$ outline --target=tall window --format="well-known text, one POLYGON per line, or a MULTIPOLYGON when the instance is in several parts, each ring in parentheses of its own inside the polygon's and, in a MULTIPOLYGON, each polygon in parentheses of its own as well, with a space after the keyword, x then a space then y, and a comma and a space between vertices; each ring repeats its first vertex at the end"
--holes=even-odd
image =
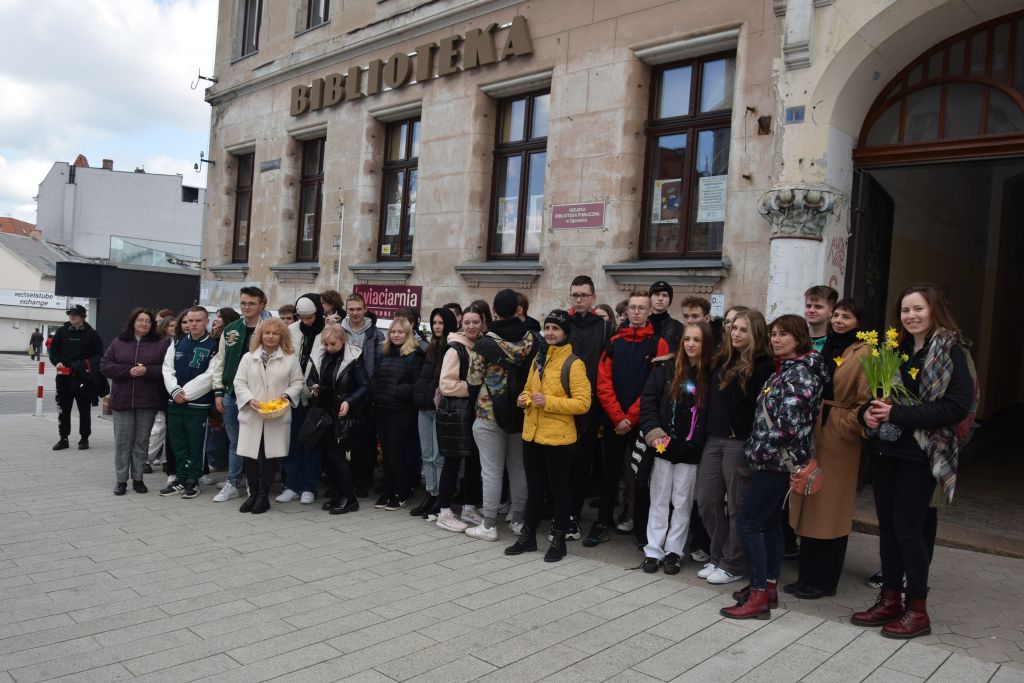
POLYGON ((534 256, 539 253, 544 210, 544 188, 546 165, 546 148, 549 120, 549 93, 544 92, 510 98, 499 102, 497 137, 494 154, 495 159, 494 186, 489 241, 489 256, 493 258, 508 258, 534 256))
POLYGON ((386 260, 393 259, 407 260, 411 258, 414 233, 418 174, 417 170, 420 134, 420 119, 412 119, 388 124, 385 159, 383 170, 383 192, 379 238, 379 257, 386 260))
POLYGON ((652 99, 647 130, 646 178, 641 256, 654 257, 717 255, 722 249, 733 93, 735 74, 735 58, 732 54, 712 56, 656 68, 652 75, 652 99))
POLYGON ((259 40, 259 35, 261 20, 262 0, 242 0, 241 53, 241 57, 254 53, 258 50, 259 40))
POLYGON ((330 0, 308 0, 307 18, 306 27, 308 29, 318 26, 327 22, 329 18, 330 8, 330 0))
POLYGON ((300 198, 298 236, 296 255, 296 261, 316 261, 318 257, 319 237, 321 221, 325 137, 303 142, 302 170, 300 184, 300 198))
POLYGON ((254 170, 254 153, 239 155, 235 156, 236 166, 235 209, 232 248, 232 261, 236 263, 244 263, 248 261, 248 254, 254 170))

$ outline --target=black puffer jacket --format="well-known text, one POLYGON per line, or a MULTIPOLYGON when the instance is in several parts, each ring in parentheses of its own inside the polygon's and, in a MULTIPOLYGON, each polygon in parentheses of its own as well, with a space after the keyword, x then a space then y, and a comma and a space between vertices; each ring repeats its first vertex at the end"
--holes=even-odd
POLYGON ((613 334, 612 326, 610 322, 591 312, 587 312, 583 315, 571 314, 572 328, 570 339, 574 352, 583 362, 592 388, 593 396, 591 411, 601 411, 600 404, 596 399, 598 369, 602 354, 613 334))
POLYGON ((372 395, 375 408, 387 410, 409 410, 415 408, 413 401, 413 390, 416 379, 419 375, 424 361, 424 353, 419 348, 405 356, 400 355, 398 347, 391 346, 390 350, 382 355, 372 377, 372 395))
POLYGON ((674 376, 674 363, 662 363, 655 366, 646 384, 640 406, 640 428, 647 436, 657 429, 664 431, 671 440, 664 454, 655 452, 655 457, 663 458, 674 464, 699 464, 705 440, 706 411, 699 406, 693 381, 687 382, 682 388, 679 402, 671 400, 671 387, 674 376))
MULTIPOLYGON (((472 425, 475 419, 476 394, 480 386, 467 385, 464 397, 456 394, 443 396, 436 413, 436 431, 439 450, 444 458, 462 458, 474 456, 476 452, 476 446, 472 433, 472 425)), ((465 383, 469 371, 471 351, 466 348, 468 342, 459 333, 451 336, 444 358, 449 364, 457 363, 459 383, 465 383)))
POLYGON ((655 335, 665 339, 669 347, 670 352, 674 354, 677 350, 681 342, 684 329, 682 322, 671 317, 667 311, 653 314, 648 318, 650 323, 654 329, 655 335))
POLYGON ((370 383, 365 365, 362 360, 362 350, 354 345, 346 343, 338 353, 325 355, 322 362, 321 375, 314 367, 308 382, 319 385, 319 392, 315 404, 333 416, 337 416, 342 402, 346 400, 349 404, 349 416, 354 417, 363 413, 369 397, 370 383))

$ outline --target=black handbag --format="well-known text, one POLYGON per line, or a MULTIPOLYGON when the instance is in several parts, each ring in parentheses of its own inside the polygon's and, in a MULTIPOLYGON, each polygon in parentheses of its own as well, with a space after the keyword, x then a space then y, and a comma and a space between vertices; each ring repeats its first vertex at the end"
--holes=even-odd
POLYGON ((299 441, 308 448, 317 448, 329 433, 335 423, 332 416, 326 411, 315 405, 311 405, 299 430, 299 441))

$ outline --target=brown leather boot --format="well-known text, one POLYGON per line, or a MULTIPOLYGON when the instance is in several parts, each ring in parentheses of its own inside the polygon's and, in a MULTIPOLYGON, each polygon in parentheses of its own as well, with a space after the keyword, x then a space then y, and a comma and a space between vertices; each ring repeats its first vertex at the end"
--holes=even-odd
POLYGON ((907 601, 906 609, 898 619, 890 622, 883 627, 881 634, 885 637, 897 639, 907 639, 930 634, 930 620, 926 610, 926 599, 913 599, 907 601))
POLYGON ((735 619, 752 619, 769 620, 771 615, 770 612, 768 591, 764 589, 751 588, 748 598, 744 601, 739 603, 733 607, 720 609, 720 613, 723 617, 735 619))
POLYGON ((901 592, 883 589, 874 605, 866 611, 855 612, 851 618, 851 624, 868 627, 881 626, 899 618, 903 613, 903 607, 901 599, 901 592))
MULTIPOLYGON (((767 581, 767 589, 770 608, 778 608, 778 602, 777 581, 767 581)), ((745 601, 749 596, 749 594, 752 586, 748 585, 732 593, 733 600, 741 601, 745 601)))

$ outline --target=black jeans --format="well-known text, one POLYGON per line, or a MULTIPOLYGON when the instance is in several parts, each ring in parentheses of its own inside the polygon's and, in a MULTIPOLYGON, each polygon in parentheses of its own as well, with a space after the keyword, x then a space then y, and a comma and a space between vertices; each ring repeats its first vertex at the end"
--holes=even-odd
POLYGON ((818 539, 807 537, 801 537, 799 556, 799 568, 798 581, 818 589, 826 593, 835 592, 841 576, 848 544, 848 535, 837 538, 829 539, 818 539))
POLYGON ((553 527, 564 531, 568 529, 572 497, 570 486, 570 471, 574 462, 574 455, 577 450, 575 445, 551 446, 542 445, 523 440, 523 457, 528 493, 524 521, 526 528, 536 531, 540 522, 545 493, 550 501, 553 513, 553 527))
POLYGON ((782 472, 758 470, 753 473, 750 485, 746 492, 736 527, 749 567, 752 588, 763 589, 767 587, 767 579, 776 580, 780 572, 782 549, 781 507, 789 486, 789 474, 782 472))
POLYGON ((369 491, 373 486, 373 477, 377 461, 377 437, 376 422, 372 411, 360 427, 358 436, 353 440, 350 464, 352 476, 355 483, 364 487, 369 491))
POLYGON ((378 408, 376 415, 377 431, 380 437, 383 460, 383 494, 388 497, 396 496, 404 499, 407 495, 405 470, 411 438, 418 438, 418 412, 413 406, 405 408, 387 410, 378 408))
POLYGON ((340 443, 332 437, 328 437, 324 460, 327 466, 327 470, 335 495, 335 499, 345 499, 349 501, 355 500, 350 463, 346 458, 346 450, 350 447, 344 442, 340 443))
POLYGON ((924 531, 929 509, 929 505, 936 483, 926 462, 883 456, 873 457, 873 485, 876 513, 879 524, 879 540, 883 577, 883 587, 887 590, 901 590, 901 579, 905 574, 907 582, 906 594, 909 599, 925 599, 927 595, 928 574, 930 561, 929 550, 924 531))
POLYGON ((592 468, 599 443, 597 438, 603 412, 599 409, 590 411, 586 416, 586 425, 577 436, 577 441, 573 449, 570 478, 571 494, 571 507, 570 514, 580 519, 590 480, 592 468))
POLYGON ((76 376, 58 375, 56 379, 56 401, 59 409, 58 422, 60 439, 67 439, 71 432, 71 411, 77 403, 79 418, 79 433, 82 438, 88 438, 91 433, 91 405, 88 393, 85 389, 83 381, 76 376))
MULTIPOLYGON (((638 430, 634 429, 623 435, 619 435, 614 432, 614 427, 606 421, 604 434, 603 467, 597 523, 610 527, 614 526, 614 511, 618 493, 618 486, 622 473, 622 467, 626 452, 632 447, 637 438, 638 430)), ((632 471, 628 471, 628 476, 633 476, 632 471)))

